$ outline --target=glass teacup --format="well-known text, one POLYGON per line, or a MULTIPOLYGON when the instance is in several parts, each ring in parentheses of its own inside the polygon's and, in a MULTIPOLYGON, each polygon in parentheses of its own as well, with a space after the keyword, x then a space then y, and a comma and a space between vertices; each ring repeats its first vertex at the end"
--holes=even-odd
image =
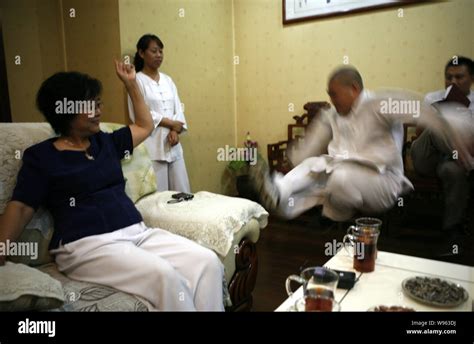
POLYGON ((375 262, 377 255, 377 243, 380 232, 382 221, 375 218, 364 217, 356 220, 356 226, 350 226, 348 229, 348 234, 344 236, 343 241, 346 251, 351 254, 347 248, 348 245, 352 247, 354 260, 353 265, 354 269, 361 272, 372 272, 375 268, 375 262))
POLYGON ((286 288, 288 295, 292 296, 293 293, 290 286, 292 280, 293 281, 303 284, 303 298, 297 301, 296 309, 299 310, 303 307, 305 311, 332 311, 338 307, 334 297, 339 277, 337 273, 324 267, 311 267, 302 271, 300 275, 292 275, 287 278, 286 283, 286 288), (297 302, 302 302, 303 306, 300 304, 297 302))
POLYGON ((341 309, 340 303, 333 299, 328 302, 327 300, 321 301, 320 305, 325 304, 321 307, 318 306, 318 301, 314 300, 308 303, 307 299, 303 298, 299 298, 295 303, 294 307, 295 311, 302 312, 339 312, 341 309))

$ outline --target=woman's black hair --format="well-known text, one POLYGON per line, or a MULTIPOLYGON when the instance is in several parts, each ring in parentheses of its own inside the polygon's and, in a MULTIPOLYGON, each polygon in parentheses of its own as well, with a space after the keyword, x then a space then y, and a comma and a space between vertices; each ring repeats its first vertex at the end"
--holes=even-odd
POLYGON ((139 40, 136 45, 136 49, 137 49, 134 59, 134 63, 135 69, 137 72, 141 71, 144 67, 144 61, 139 54, 140 49, 143 53, 146 49, 147 50, 151 41, 155 41, 162 50, 164 47, 164 45, 160 39, 160 38, 155 35, 151 34, 144 34, 139 40))
POLYGON ((58 111, 61 102, 68 101, 82 101, 95 100, 101 93, 102 89, 102 85, 100 81, 86 74, 78 72, 57 72, 43 82, 37 94, 36 101, 37 107, 52 127, 57 134, 64 135, 68 135, 70 131, 72 122, 77 114, 72 114, 66 113, 62 107, 63 111, 58 111))

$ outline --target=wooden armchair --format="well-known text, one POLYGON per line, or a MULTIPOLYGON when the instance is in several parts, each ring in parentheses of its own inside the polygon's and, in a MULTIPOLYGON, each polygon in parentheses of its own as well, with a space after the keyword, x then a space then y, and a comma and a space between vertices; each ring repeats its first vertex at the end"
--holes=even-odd
POLYGON ((278 143, 268 144, 267 147, 268 160, 270 172, 277 171, 285 174, 291 170, 292 166, 288 159, 287 154, 288 145, 289 145, 291 141, 303 138, 305 134, 306 127, 318 116, 320 110, 329 107, 329 103, 322 101, 319 102, 309 102, 304 105, 305 111, 307 112, 300 116, 292 116, 296 123, 288 124, 288 131, 287 140, 276 142, 278 143))

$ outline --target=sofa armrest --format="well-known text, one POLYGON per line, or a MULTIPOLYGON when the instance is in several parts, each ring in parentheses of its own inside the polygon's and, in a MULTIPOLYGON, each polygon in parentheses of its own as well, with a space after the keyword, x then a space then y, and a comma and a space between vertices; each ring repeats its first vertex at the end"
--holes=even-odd
POLYGON ((213 250, 223 258, 233 249, 235 236, 253 219, 258 220, 261 229, 267 225, 268 212, 258 204, 245 199, 225 196, 203 191, 194 194, 194 200, 172 204, 167 203, 173 193, 168 191, 154 193, 138 201, 135 205, 142 215, 144 223, 148 226, 162 228, 171 232, 185 237, 213 250))
POLYGON ((253 219, 247 224, 235 235, 232 249, 223 260, 226 273, 226 279, 228 282, 228 289, 232 305, 225 310, 230 311, 250 311, 253 302, 252 293, 256 283, 256 278, 258 271, 258 259, 256 247, 256 242, 258 241, 260 233, 259 222, 253 219))
POLYGON ((236 233, 233 240, 231 249, 226 256, 221 259, 225 267, 225 277, 229 285, 236 269, 236 257, 240 252, 240 245, 243 240, 248 240, 253 243, 255 243, 258 241, 260 234, 260 229, 258 221, 253 218, 250 222, 243 226, 241 230, 236 233))
POLYGON ((259 204, 247 200, 220 195, 202 191, 197 193, 192 201, 173 204, 167 204, 173 192, 167 191, 149 195, 136 203, 137 209, 141 212, 145 224, 150 227, 159 227, 192 240, 201 245, 215 251, 225 266, 225 275, 230 298, 232 303, 230 310, 249 310, 252 303, 251 294, 255 286, 258 265, 255 244, 259 239, 260 229, 266 226, 268 214, 259 204))

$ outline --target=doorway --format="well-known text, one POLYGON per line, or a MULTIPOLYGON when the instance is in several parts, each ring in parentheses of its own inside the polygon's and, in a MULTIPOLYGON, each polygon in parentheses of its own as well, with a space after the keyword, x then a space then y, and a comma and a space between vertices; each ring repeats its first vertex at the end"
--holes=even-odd
POLYGON ((3 41, 2 20, 1 11, 0 14, 0 122, 12 122, 11 115, 10 101, 9 98, 8 85, 6 67, 6 62, 5 51, 3 41))

